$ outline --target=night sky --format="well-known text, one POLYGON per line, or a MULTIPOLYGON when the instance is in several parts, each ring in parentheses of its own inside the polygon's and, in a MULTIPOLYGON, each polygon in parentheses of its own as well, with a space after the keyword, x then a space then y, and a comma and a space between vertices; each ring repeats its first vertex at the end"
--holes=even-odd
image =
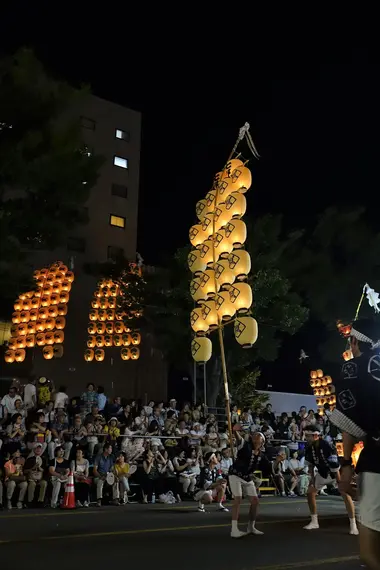
MULTIPOLYGON (((253 184, 249 192, 248 213, 253 217, 269 212, 284 212, 286 228, 309 225, 328 205, 355 203, 378 208, 379 185, 380 123, 379 106, 380 96, 378 50, 366 40, 336 31, 311 34, 306 29, 302 37, 271 35, 258 44, 248 38, 245 44, 223 42, 224 34, 209 34, 207 41, 200 33, 160 28, 145 35, 139 27, 122 26, 123 16, 109 24, 110 36, 102 35, 101 30, 79 13, 73 21, 60 17, 60 30, 43 22, 33 6, 25 11, 22 23, 16 14, 10 15, 4 27, 7 31, 0 43, 2 53, 10 53, 22 45, 31 46, 51 72, 75 84, 89 83, 95 94, 143 112, 142 153, 138 249, 147 264, 159 263, 162 256, 187 243, 189 226, 195 221, 194 205, 209 189, 214 173, 221 169, 235 141, 240 127, 247 121, 251 124, 251 133, 262 159, 250 164, 253 174, 253 184)), ((282 387, 276 379, 283 369, 289 375, 296 364, 300 346, 312 350, 313 334, 300 339, 298 335, 284 352, 269 383, 282 387)), ((300 389, 306 378, 297 372, 293 390, 300 389)))

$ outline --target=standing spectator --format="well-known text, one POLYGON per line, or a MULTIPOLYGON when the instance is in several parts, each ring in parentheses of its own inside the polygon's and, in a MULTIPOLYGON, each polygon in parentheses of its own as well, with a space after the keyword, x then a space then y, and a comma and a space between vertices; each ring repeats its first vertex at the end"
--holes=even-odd
POLYGON ((177 403, 176 399, 171 399, 169 403, 169 408, 167 409, 167 413, 171 411, 173 416, 174 414, 176 418, 178 418, 179 412, 176 408, 177 403))
POLYGON ((40 377, 37 384, 37 401, 39 407, 45 407, 48 402, 52 400, 53 395, 54 391, 54 386, 53 382, 49 380, 45 377, 40 377))
POLYGON ((71 469, 74 475, 74 479, 76 502, 77 507, 89 507, 89 486, 90 482, 88 478, 89 476, 89 461, 83 457, 83 449, 79 448, 76 451, 76 456, 75 460, 71 464, 71 469))
POLYGON ((26 384, 24 390, 24 404, 26 409, 29 410, 36 408, 37 404, 37 399, 35 383, 34 379, 29 379, 26 384))
POLYGON ((1 403, 6 409, 8 414, 12 415, 16 412, 15 401, 20 400, 23 404, 21 396, 17 394, 17 392, 16 387, 12 386, 9 389, 8 394, 4 396, 1 402, 1 403))
POLYGON ((232 424, 236 424, 239 423, 239 416, 238 407, 239 406, 235 405, 232 407, 231 414, 231 420, 232 424))
POLYGON ((107 474, 113 472, 114 464, 114 460, 112 456, 112 447, 108 442, 104 446, 103 453, 97 456, 94 463, 93 472, 95 478, 95 482, 97 494, 97 506, 101 507, 102 503, 103 493, 104 484, 106 483, 107 474))
POLYGON ((55 457, 49 461, 49 471, 53 488, 51 500, 51 508, 57 508, 58 499, 61 488, 61 486, 67 482, 70 470, 68 460, 64 456, 65 453, 63 448, 59 446, 55 448, 54 453, 55 457))
POLYGON ((102 386, 98 386, 98 391, 97 389, 98 397, 98 401, 99 413, 104 413, 106 406, 107 402, 107 398, 104 392, 104 387, 102 386))
POLYGON ((17 485, 19 489, 19 495, 17 505, 17 509, 22 509, 24 499, 28 485, 23 474, 23 470, 22 459, 18 450, 12 454, 12 459, 6 462, 4 466, 5 470, 5 482, 7 490, 7 508, 12 510, 12 498, 17 485))
POLYGON ((69 402, 69 398, 66 392, 67 392, 67 388, 64 386, 60 386, 59 390, 56 394, 55 396, 54 407, 55 410, 65 410, 69 402))
POLYGON ((93 405, 98 405, 98 394, 99 393, 95 392, 95 388, 93 383, 89 383, 88 382, 86 391, 82 394, 82 400, 84 408, 84 413, 90 413, 93 405))
POLYGON ((266 407, 265 411, 263 413, 263 420, 268 423, 267 424, 273 428, 275 428, 276 424, 275 414, 273 413, 271 404, 267 404, 266 407))
POLYGON ((32 453, 26 460, 24 467, 24 471, 28 484, 28 502, 30 505, 33 501, 37 484, 39 487, 38 506, 43 506, 47 487, 47 482, 44 478, 44 474, 46 467, 46 463, 42 455, 43 451, 43 447, 41 443, 35 443, 32 453))

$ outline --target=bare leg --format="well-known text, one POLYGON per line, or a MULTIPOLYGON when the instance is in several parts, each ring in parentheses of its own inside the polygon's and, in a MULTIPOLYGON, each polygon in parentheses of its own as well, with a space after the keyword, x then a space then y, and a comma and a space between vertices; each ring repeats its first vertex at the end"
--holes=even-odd
POLYGON ((380 533, 362 525, 361 524, 360 530, 360 534, 359 538, 361 559, 367 566, 369 570, 380 570, 380 533))
POLYGON ((255 528, 257 527, 255 525, 256 521, 259 502, 259 500, 257 496, 252 496, 250 498, 249 521, 247 530, 248 534, 261 535, 264 533, 255 528))
POLYGON ((355 513, 355 507, 351 496, 350 496, 345 493, 341 493, 343 499, 345 503, 346 509, 349 517, 350 523, 350 534, 354 535, 358 535, 359 533, 356 522, 355 513))

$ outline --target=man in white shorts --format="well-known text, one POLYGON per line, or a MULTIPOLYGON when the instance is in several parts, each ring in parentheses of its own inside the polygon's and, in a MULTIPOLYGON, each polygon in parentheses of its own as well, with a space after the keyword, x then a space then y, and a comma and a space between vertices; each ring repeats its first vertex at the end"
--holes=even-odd
MULTIPOLYGON (((307 530, 315 530, 319 528, 316 499, 317 492, 322 490, 324 486, 334 483, 335 480, 339 482, 339 471, 340 467, 338 457, 335 449, 326 441, 320 438, 321 433, 318 427, 311 426, 304 431, 308 445, 305 455, 305 460, 311 465, 311 479, 307 494, 307 499, 311 517, 311 522, 303 528, 307 530)), ((345 504, 349 518, 350 524, 350 535, 359 535, 355 517, 355 509, 352 498, 346 493, 342 492, 341 494, 345 504)))
POLYGON ((232 517, 231 538, 239 538, 249 534, 260 535, 264 534, 255 527, 258 505, 259 502, 255 480, 254 472, 258 470, 263 471, 270 472, 271 468, 270 463, 263 451, 265 442, 265 438, 263 434, 258 432, 249 435, 249 440, 245 441, 240 434, 237 425, 235 433, 238 445, 237 455, 230 470, 229 479, 230 488, 233 495, 232 517), (248 527, 246 533, 239 530, 238 523, 240 507, 243 496, 248 496, 250 501, 249 520, 248 527))

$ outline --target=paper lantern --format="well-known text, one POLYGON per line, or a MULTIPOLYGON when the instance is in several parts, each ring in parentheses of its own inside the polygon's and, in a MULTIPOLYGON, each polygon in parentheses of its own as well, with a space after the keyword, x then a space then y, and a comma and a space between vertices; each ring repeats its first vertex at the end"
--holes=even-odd
POLYGON ((29 313, 30 319, 30 321, 37 321, 39 313, 38 309, 31 309, 29 313))
POLYGON ((310 372, 310 376, 312 379, 316 379, 317 377, 317 371, 312 371, 310 372))
POLYGON ((20 311, 16 311, 12 313, 12 322, 16 324, 19 324, 21 321, 20 315, 20 311))
POLYGON ((141 342, 141 337, 140 333, 136 332, 135 332, 131 334, 132 344, 136 346, 140 344, 141 342))
POLYGON ((97 331, 96 324, 95 322, 92 322, 88 324, 87 331, 90 335, 92 335, 96 334, 97 331))
POLYGON ((233 192, 227 197, 226 202, 226 209, 230 214, 230 218, 235 219, 240 219, 246 213, 246 209, 247 205, 245 196, 239 192, 233 192))
POLYGON ((116 299, 114 298, 109 298, 109 309, 115 309, 116 307, 116 299))
POLYGON ((106 319, 109 321, 113 321, 115 317, 115 313, 114 309, 107 309, 106 312, 106 319))
POLYGON ((131 335, 127 333, 123 333, 122 336, 122 342, 123 346, 127 346, 127 347, 131 345, 132 341, 132 339, 131 335))
POLYGON ((18 324, 12 324, 11 327, 10 332, 11 330, 11 336, 17 336, 18 332, 17 333, 18 329, 18 324))
POLYGON ((235 337, 238 343, 244 348, 251 348, 256 341, 258 337, 258 328, 257 321, 252 317, 246 316, 238 317, 235 321, 234 327, 234 331, 235 337))
POLYGON ((22 310, 27 311, 28 311, 32 308, 31 305, 31 299, 27 299, 27 300, 22 301, 22 310))
POLYGON ((205 270, 207 265, 205 260, 201 257, 201 253, 200 249, 195 249, 190 252, 188 256, 188 264, 191 272, 196 276, 197 276, 205 270))
POLYGON ((50 304, 50 296, 44 295, 42 295, 40 301, 40 306, 43 307, 48 307, 50 304))
POLYGON ((199 248, 200 252, 200 256, 206 264, 207 265, 209 265, 213 263, 213 241, 212 239, 208 239, 203 242, 203 243, 199 248))
POLYGON ((130 351, 129 348, 122 348, 120 352, 121 358, 125 361, 130 359, 131 357, 130 351))
POLYGON ((56 344, 60 344, 64 342, 64 332, 60 330, 54 332, 54 343, 56 344))
POLYGON ((231 172, 230 177, 232 180, 233 188, 243 193, 247 192, 250 187, 252 183, 252 179, 251 172, 246 166, 241 166, 236 168, 231 172))
POLYGON ((43 357, 47 360, 49 360, 53 358, 54 354, 53 347, 51 346, 44 346, 43 351, 43 357))
POLYGON ((205 198, 207 207, 207 211, 206 214, 210 212, 214 209, 215 203, 216 190, 212 190, 208 192, 205 198))
POLYGON ((211 268, 207 268, 200 276, 201 286, 204 291, 206 292, 207 298, 211 298, 215 297, 216 293, 219 289, 219 285, 216 279, 215 271, 211 268), (216 285, 216 291, 215 288, 215 283, 216 285))
POLYGON ((115 334, 113 337, 113 341, 115 346, 122 346, 122 335, 120 334, 115 334))
POLYGON ((195 332, 199 334, 203 334, 207 332, 209 328, 203 316, 202 308, 198 307, 200 308, 196 308, 191 312, 190 319, 190 323, 193 330, 195 332))
POLYGON ((95 321, 99 320, 98 319, 98 310, 91 310, 89 314, 89 316, 90 320, 95 321))
POLYGON ((55 328, 56 322, 54 318, 49 317, 49 318, 46 319, 45 324, 46 330, 49 331, 53 330, 55 328))
POLYGON ((49 273, 49 269, 47 268, 43 268, 39 270, 39 274, 44 277, 49 273))
POLYGON ((228 197, 234 190, 233 182, 232 179, 227 177, 228 178, 225 178, 219 183, 218 188, 218 196, 217 200, 218 204, 225 201, 228 197))
POLYGON ((236 313, 236 309, 231 301, 230 296, 228 291, 222 291, 217 295, 216 300, 216 307, 218 315, 221 320, 226 321, 230 320, 236 313))
POLYGON ((21 349, 17 349, 14 353, 14 358, 15 362, 21 363, 22 362, 25 360, 26 353, 24 349, 23 348, 21 349))
POLYGON ((86 349, 84 353, 84 359, 88 362, 89 362, 93 361, 94 357, 94 350, 90 349, 86 349))
POLYGON ((251 306, 253 301, 252 290, 250 286, 246 283, 235 283, 229 290, 230 298, 236 308, 238 315, 241 315, 247 313, 251 306))
POLYGON ((14 338, 10 338, 8 342, 8 348, 12 350, 16 350, 17 348, 17 337, 12 337, 14 338))
POLYGON ((246 279, 251 270, 251 260, 250 256, 248 252, 244 250, 234 250, 228 257, 228 263, 230 268, 234 273, 236 279, 241 280, 246 279))
POLYGON ((88 338, 87 343, 87 347, 90 348, 94 348, 96 345, 96 337, 93 335, 92 335, 88 338))
POLYGON ((95 351, 95 360, 101 362, 99 361, 103 361, 105 356, 105 353, 103 349, 98 349, 96 350, 95 351))
POLYGON ((210 339, 206 337, 197 337, 192 340, 191 346, 191 350, 192 356, 195 362, 203 364, 209 361, 212 355, 212 343, 210 339))
POLYGON ((109 292, 111 297, 115 297, 117 296, 119 291, 119 287, 117 285, 113 284, 110 287, 109 292))
POLYGON ((61 292, 59 295, 59 303, 68 303, 69 301, 69 293, 67 292, 61 292))
POLYGON ((41 289, 42 290, 43 285, 44 287, 45 282, 45 278, 42 276, 40 276, 36 281, 36 283, 37 287, 41 289))
POLYGON ((124 332, 124 324, 119 322, 115 322, 117 323, 114 323, 114 332, 118 334, 120 334, 124 332))
POLYGON ((56 305, 54 305, 49 307, 48 308, 48 316, 49 318, 53 318, 57 317, 58 313, 58 309, 56 305))
POLYGON ((205 301, 207 298, 207 294, 201 286, 201 282, 199 277, 192 279, 190 283, 190 293, 194 301, 198 302, 205 301))
POLYGON ((113 346, 113 336, 108 334, 104 336, 104 344, 106 347, 110 347, 113 346))
POLYGON ((106 297, 110 296, 110 291, 108 286, 104 286, 102 289, 102 293, 104 297, 106 297))
POLYGON ((70 292, 71 290, 71 283, 66 279, 64 279, 61 284, 61 292, 70 292))
POLYGON ((325 377, 327 384, 327 385, 331 385, 332 384, 332 380, 331 376, 325 376, 325 377))
POLYGON ((31 300, 31 308, 34 309, 38 309, 40 304, 40 298, 36 297, 33 297, 31 300))
POLYGON ((100 307, 100 303, 98 298, 96 298, 91 301, 91 307, 94 309, 99 309, 100 307))
POLYGON ((65 316, 67 313, 67 305, 65 304, 61 304, 61 303, 57 305, 58 315, 61 316, 65 316))
POLYGON ((100 322, 96 323, 96 333, 100 335, 104 334, 106 330, 106 324, 103 322, 100 322))
POLYGON ((131 358, 132 360, 136 360, 139 359, 140 355, 140 351, 138 347, 135 346, 129 349, 130 351, 131 358))
POLYGON ((214 300, 210 300, 205 302, 201 304, 202 315, 207 325, 209 326, 210 330, 214 330, 218 325, 218 315, 216 307, 216 304, 214 300))
POLYGON ((4 355, 4 359, 6 363, 13 363, 15 359, 15 351, 11 350, 7 350, 4 355))
POLYGON ((95 341, 96 345, 98 348, 102 348, 104 345, 104 336, 102 335, 97 335, 95 341))
POLYGON ((113 322, 107 322, 105 325, 106 328, 105 329, 107 334, 112 335, 114 331, 114 326, 113 322))
POLYGON ((67 271, 65 276, 67 280, 71 283, 74 281, 74 273, 71 271, 67 271))
POLYGON ((106 297, 101 297, 99 303, 99 307, 102 309, 107 309, 109 305, 108 300, 106 297))
POLYGON ((36 332, 44 332, 45 330, 45 321, 43 320, 37 320, 36 323, 36 332))
POLYGON ((43 296, 48 297, 52 294, 53 290, 51 285, 44 285, 42 288, 42 290, 43 296))
POLYGON ((225 202, 223 202, 219 204, 215 210, 215 231, 217 231, 228 224, 231 220, 231 216, 229 210, 227 210, 225 202))
MULTIPOLYGON (((201 243, 206 240, 214 233, 214 211, 209 211, 205 216, 203 219, 202 224, 203 235, 203 239, 201 243)), ((217 225, 216 227, 215 225, 215 230, 218 229, 217 225)))
POLYGON ((68 267, 66 265, 62 264, 61 263, 58 267, 58 271, 61 273, 66 274, 68 270, 68 267))
POLYGON ((27 332, 27 328, 26 323, 22 323, 18 325, 18 335, 21 336, 26 335, 27 332))
POLYGON ((189 239, 191 244, 195 247, 203 243, 203 241, 207 238, 209 234, 206 234, 206 230, 202 228, 205 226, 199 224, 195 224, 197 225, 192 226, 189 231, 189 239))
POLYGON ((323 370, 319 369, 317 371, 317 378, 321 378, 320 379, 322 378, 324 374, 323 375, 323 370))
POLYGON ((349 349, 344 352, 342 356, 345 361, 349 361, 349 360, 353 359, 353 355, 351 350, 349 349))
POLYGON ((202 222, 207 212, 207 202, 205 199, 201 199, 203 200, 198 201, 196 205, 196 214, 199 220, 202 222))
POLYGON ((58 305, 61 301, 63 295, 67 295, 67 301, 68 299, 68 294, 66 293, 56 294, 58 293, 52 293, 50 297, 50 304, 53 305, 58 305))
POLYGON ((34 322, 30 322, 28 323, 27 324, 27 334, 34 334, 36 331, 36 323, 34 322))
POLYGON ((117 311, 116 310, 115 315, 116 320, 123 320, 123 319, 126 315, 126 313, 122 311, 117 311))
POLYGON ((233 248, 232 240, 226 236, 225 229, 223 228, 216 233, 214 238, 215 244, 215 248, 216 258, 226 258, 232 252, 233 248))
POLYGON ((50 272, 46 275, 45 280, 45 284, 48 285, 52 285, 55 280, 55 273, 50 272))
POLYGON ((20 320, 22 323, 26 323, 29 322, 30 318, 30 314, 29 311, 24 311, 24 310, 20 312, 20 320))
POLYGON ((14 306, 14 310, 17 311, 21 311, 23 308, 23 302, 19 299, 15 301, 14 306))
POLYGON ((62 286, 60 282, 59 281, 55 281, 53 284, 52 288, 52 292, 55 293, 60 293, 62 289, 62 286))
POLYGON ((103 293, 101 288, 99 288, 95 290, 94 295, 94 296, 99 298, 103 296, 103 293))
POLYGON ((225 232, 226 236, 230 239, 233 245, 234 249, 240 249, 246 241, 247 235, 247 231, 246 224, 242 220, 236 219, 232 219, 225 227, 225 232))
POLYGON ((244 163, 239 159, 234 158, 236 159, 232 159, 227 162, 224 171, 224 173, 226 177, 231 177, 232 172, 236 169, 244 167, 244 163))
POLYGON ((230 267, 228 259, 222 259, 215 264, 215 274, 217 282, 219 288, 224 287, 226 288, 234 282, 235 278, 235 273, 230 267))
POLYGON ((54 333, 50 331, 49 331, 45 333, 45 344, 50 345, 54 344, 54 333))

